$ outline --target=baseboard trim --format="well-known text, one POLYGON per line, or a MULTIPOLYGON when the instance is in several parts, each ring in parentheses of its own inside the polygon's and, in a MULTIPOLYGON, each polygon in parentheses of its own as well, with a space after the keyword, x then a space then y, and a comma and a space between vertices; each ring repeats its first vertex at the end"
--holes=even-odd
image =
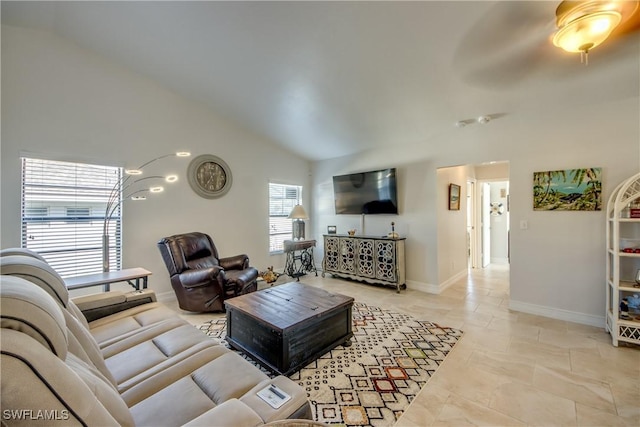
POLYGON ((465 268, 442 283, 441 283, 439 287, 441 292, 445 290, 456 282, 462 278, 466 277, 468 274, 468 268, 465 268))
POLYGON ((439 294, 440 292, 438 285, 422 282, 406 280, 406 284, 408 289, 410 289, 426 293, 435 294, 439 294))
POLYGON ((407 286, 408 288, 431 294, 439 294, 445 290, 450 286, 460 279, 468 275, 468 271, 466 268, 448 279, 440 285, 422 282, 415 281, 411 281, 407 280, 407 286))
POLYGON ((605 327, 605 316, 597 316, 583 313, 560 309, 552 307, 544 306, 511 300, 509 303, 509 309, 530 314, 538 315, 555 319, 567 321, 597 327, 605 327))

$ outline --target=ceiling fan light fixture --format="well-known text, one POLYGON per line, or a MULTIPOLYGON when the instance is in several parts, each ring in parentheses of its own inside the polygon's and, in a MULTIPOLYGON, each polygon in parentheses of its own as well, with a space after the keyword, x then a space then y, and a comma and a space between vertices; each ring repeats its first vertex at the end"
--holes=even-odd
POLYGON ((591 13, 581 16, 563 24, 555 34, 553 38, 554 45, 568 52, 575 53, 587 53, 592 49, 596 47, 606 40, 614 29, 620 24, 622 17, 619 12, 612 10, 604 10, 591 13))

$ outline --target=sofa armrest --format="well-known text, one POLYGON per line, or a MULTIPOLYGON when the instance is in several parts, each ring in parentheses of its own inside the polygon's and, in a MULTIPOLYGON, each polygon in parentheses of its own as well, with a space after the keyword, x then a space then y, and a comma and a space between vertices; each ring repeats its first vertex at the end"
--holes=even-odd
POLYGON ((264 424, 263 420, 248 406, 237 399, 230 399, 211 409, 194 419, 184 425, 186 427, 204 426, 229 427, 252 427, 259 426, 264 424))
POLYGON ((241 254, 232 257, 220 258, 219 261, 221 267, 226 270, 243 270, 249 266, 249 257, 245 254, 241 254))
POLYGON ((305 418, 312 419, 312 414, 306 391, 296 383, 281 375, 270 379, 266 379, 255 386, 239 399, 248 406, 262 418, 264 423, 266 423, 287 418, 305 418), (270 385, 274 384, 292 397, 277 410, 272 407, 258 396, 259 391, 270 385))
POLYGON ((89 322, 137 306, 158 301, 154 291, 150 289, 127 292, 121 291, 113 291, 80 296, 72 298, 73 302, 82 312, 89 322))
POLYGON ((218 277, 222 271, 221 266, 216 266, 212 267, 193 270, 187 270, 178 275, 180 282, 184 288, 192 288, 210 285, 211 282, 220 283, 218 277))

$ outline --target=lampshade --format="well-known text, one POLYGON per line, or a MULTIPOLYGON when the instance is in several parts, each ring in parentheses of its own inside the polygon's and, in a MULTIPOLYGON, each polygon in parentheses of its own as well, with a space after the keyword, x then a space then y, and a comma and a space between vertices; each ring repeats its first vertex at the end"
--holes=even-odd
POLYGON ((613 10, 605 10, 587 14, 565 23, 561 22, 558 23, 560 27, 553 38, 554 45, 568 52, 577 52, 587 53, 592 49, 603 43, 621 21, 621 14, 613 10))
POLYGON ((298 204, 296 205, 295 205, 288 217, 290 219, 295 219, 304 220, 309 219, 309 218, 305 210, 302 205, 298 204))

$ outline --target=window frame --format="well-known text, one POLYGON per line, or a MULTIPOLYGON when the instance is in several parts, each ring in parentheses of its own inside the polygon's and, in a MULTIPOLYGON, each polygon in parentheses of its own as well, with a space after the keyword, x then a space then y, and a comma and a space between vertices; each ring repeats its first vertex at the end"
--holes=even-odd
POLYGON ((283 243, 286 240, 291 240, 293 235, 293 229, 292 220, 287 218, 291 211, 296 204, 302 204, 302 198, 303 186, 301 185, 270 181, 268 184, 268 223, 269 254, 273 255, 285 253, 283 243), (274 197, 271 191, 278 187, 283 194, 283 197, 274 197), (294 197, 287 197, 287 192, 294 191, 297 193, 294 197), (272 233, 273 228, 280 224, 283 228, 272 233), (277 206, 277 201, 281 201, 279 206, 277 206), (274 210, 280 211, 274 215, 274 210))
MULTIPOLYGON (((87 161, 71 161, 55 159, 29 154, 21 155, 20 202, 21 246, 39 253, 63 278, 103 272, 102 254, 103 230, 106 206, 110 196, 117 183, 121 182, 124 172, 122 167, 92 163, 87 161)), ((118 205, 111 219, 109 230, 109 250, 111 270, 120 270, 122 265, 122 193, 118 196, 118 205)))

